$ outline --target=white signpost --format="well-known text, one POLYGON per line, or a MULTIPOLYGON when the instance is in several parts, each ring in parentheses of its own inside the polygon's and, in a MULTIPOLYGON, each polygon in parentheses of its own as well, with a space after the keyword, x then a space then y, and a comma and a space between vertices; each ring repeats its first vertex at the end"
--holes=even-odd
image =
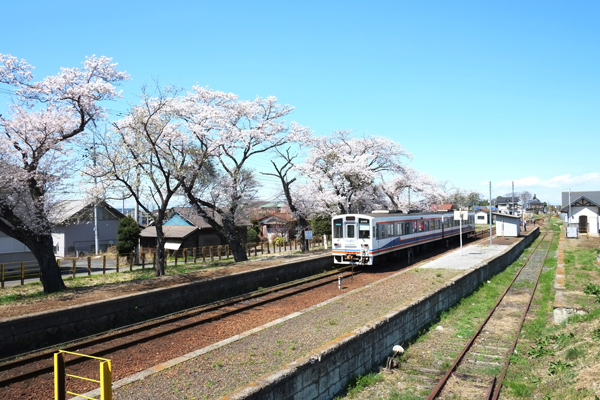
POLYGON ((460 210, 458 211, 454 211, 454 219, 458 219, 460 222, 459 221, 460 227, 460 242, 461 256, 463 255, 462 236, 462 221, 464 220, 468 220, 468 210, 460 210))

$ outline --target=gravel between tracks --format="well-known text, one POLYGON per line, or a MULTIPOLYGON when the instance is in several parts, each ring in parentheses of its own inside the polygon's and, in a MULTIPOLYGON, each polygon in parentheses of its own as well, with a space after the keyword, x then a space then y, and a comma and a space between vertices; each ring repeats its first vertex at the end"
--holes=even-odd
POLYGON ((175 366, 151 377, 117 389, 114 394, 115 399, 206 399, 219 398, 265 374, 269 373, 309 353, 313 350, 385 313, 441 286, 450 278, 464 271, 438 270, 413 269, 400 272, 365 288, 359 289, 321 307, 314 307, 299 316, 212 351, 202 356, 175 366))

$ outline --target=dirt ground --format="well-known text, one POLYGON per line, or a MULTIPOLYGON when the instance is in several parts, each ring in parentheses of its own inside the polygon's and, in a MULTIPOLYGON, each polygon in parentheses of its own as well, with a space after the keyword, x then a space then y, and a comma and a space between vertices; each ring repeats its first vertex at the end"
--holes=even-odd
MULTIPOLYGON (((29 299, 24 301, 12 302, 0 305, 0 321, 5 319, 19 317, 29 314, 37 313, 109 299, 120 296, 142 292, 154 289, 168 287, 215 277, 281 264, 305 257, 305 255, 297 255, 246 262, 192 272, 141 280, 84 287, 71 288, 63 292, 46 297, 29 299)), ((311 256, 328 254, 324 251, 311 252, 311 256)))

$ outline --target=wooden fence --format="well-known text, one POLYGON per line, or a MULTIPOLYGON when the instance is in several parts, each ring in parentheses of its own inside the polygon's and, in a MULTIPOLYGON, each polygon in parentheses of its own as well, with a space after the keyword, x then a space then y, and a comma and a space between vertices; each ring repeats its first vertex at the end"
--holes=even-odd
MULTIPOLYGON (((57 260, 60 269, 63 276, 68 274, 75 278, 79 275, 92 275, 92 272, 106 274, 107 272, 133 271, 135 254, 110 255, 79 257, 68 257, 57 260)), ((228 245, 221 245, 217 246, 208 246, 178 250, 166 250, 167 262, 171 265, 185 264, 230 259, 232 255, 228 245)), ((20 285, 24 285, 26 279, 41 279, 41 271, 36 260, 32 261, 4 263, 0 264, 0 287, 4 289, 6 281, 20 281, 20 285)), ((249 257, 253 256, 273 254, 299 250, 300 244, 296 239, 277 244, 266 242, 255 243, 246 245, 246 252, 249 257)), ((155 267, 155 248, 142 248, 139 257, 139 264, 143 270, 148 266, 155 267)), ((323 237, 308 240, 308 250, 323 246, 323 237)), ((330 244, 331 236, 327 236, 327 240, 330 244)))

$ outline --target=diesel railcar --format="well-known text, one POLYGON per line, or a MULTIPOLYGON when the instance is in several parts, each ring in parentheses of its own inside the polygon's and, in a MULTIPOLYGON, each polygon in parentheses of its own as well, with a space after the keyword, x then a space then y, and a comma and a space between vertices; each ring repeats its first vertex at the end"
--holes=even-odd
MULTIPOLYGON (((332 221, 332 252, 335 264, 347 264, 358 263, 364 265, 372 265, 379 260, 386 258, 394 253, 407 249, 409 258, 414 247, 449 239, 460 236, 460 221, 454 218, 454 212, 438 213, 409 213, 393 212, 388 210, 366 214, 348 214, 333 216, 332 221)), ((475 233, 475 221, 473 212, 468 212, 468 220, 462 221, 462 232, 464 238, 475 233)))

